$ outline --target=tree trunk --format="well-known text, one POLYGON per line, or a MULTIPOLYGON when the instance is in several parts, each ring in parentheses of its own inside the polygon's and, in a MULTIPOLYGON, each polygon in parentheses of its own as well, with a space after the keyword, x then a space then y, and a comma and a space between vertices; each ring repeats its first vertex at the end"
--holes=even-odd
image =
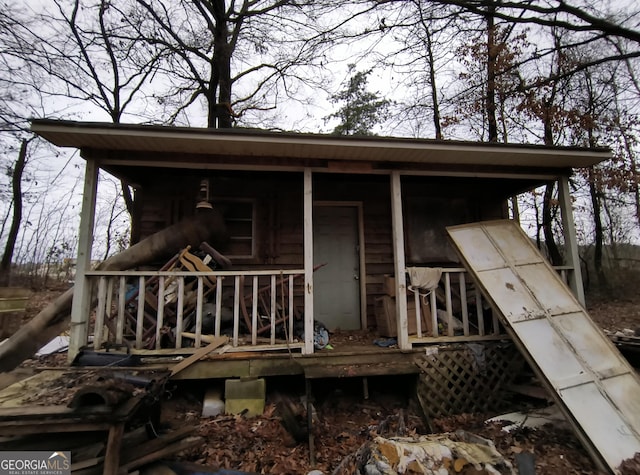
MULTIPOLYGON (((209 109, 210 113, 213 112, 217 120, 217 128, 231 128, 233 124, 232 120, 231 97, 232 86, 231 75, 231 46, 229 42, 229 31, 224 0, 211 0, 211 8, 216 20, 214 32, 214 43, 213 68, 217 74, 217 79, 218 99, 212 110, 211 105, 209 109)), ((239 24, 235 26, 239 29, 239 24)))
POLYGON ((23 140, 20 149, 18 157, 13 169, 12 178, 13 214, 12 221, 0 266, 0 286, 9 286, 11 279, 11 264, 18 234, 22 218, 22 192, 21 187, 22 177, 26 163, 27 149, 28 140, 23 140))
POLYGON ((512 219, 517 222, 520 223, 520 213, 519 208, 518 197, 513 195, 510 199, 512 212, 512 219))
POLYGON ((542 226, 540 216, 540 212, 537 199, 537 193, 532 191, 533 205, 535 214, 536 224, 536 245, 538 249, 542 249, 541 240, 541 236, 542 226))
MULTIPOLYGON (((103 262, 98 266, 98 270, 126 270, 176 253, 188 245, 196 248, 204 241, 215 247, 225 246, 227 237, 226 230, 222 216, 216 210, 202 209, 195 216, 175 224, 148 237, 137 244, 103 262)), ((0 346, 0 371, 5 372, 13 369, 26 359, 32 356, 44 345, 68 327, 73 295, 72 287, 44 309, 0 346)))
POLYGON ((630 165, 630 170, 632 174, 632 192, 634 197, 635 213, 637 224, 640 225, 640 188, 639 186, 640 176, 637 169, 635 158, 635 152, 629 138, 629 131, 624 129, 619 124, 619 131, 623 138, 625 145, 625 149, 629 157, 630 165))
MULTIPOLYGON (((546 185, 543 197, 542 223, 546 246, 551 263, 558 266, 564 264, 563 259, 559 251, 553 232, 553 224, 552 201, 555 182, 551 182, 546 185)), ((544 131, 544 143, 548 146, 553 146, 554 142, 552 123, 552 116, 553 94, 551 98, 545 97, 542 101, 542 105, 543 109, 542 116, 544 131)))
POLYGON ((552 204, 555 181, 546 185, 543 197, 542 224, 545 241, 546 246, 551 263, 555 266, 559 266, 563 264, 563 260, 556 243, 552 225, 553 221, 552 204))
POLYGON ((487 23, 487 78, 486 101, 486 110, 488 126, 488 138, 489 142, 498 142, 498 132, 496 114, 496 82, 496 71, 497 49, 495 43, 495 29, 494 20, 495 6, 492 2, 487 8, 487 13, 486 17, 487 23))
POLYGON ((432 47, 431 35, 428 29, 428 25, 425 26, 425 31, 427 42, 427 52, 429 60, 429 71, 431 92, 433 107, 433 118, 435 133, 435 137, 438 141, 443 139, 438 99, 436 81, 436 76, 435 65, 432 47))
POLYGON ((589 188, 591 201, 593 212, 595 238, 594 247, 594 267, 599 286, 603 288, 607 288, 607 282, 603 267, 603 246, 604 234, 601 216, 601 208, 599 195, 597 189, 593 166, 589 170, 589 188))
POLYGON ((134 211, 134 203, 132 194, 128 184, 125 181, 121 180, 121 185, 122 195, 128 212, 131 217, 133 217, 134 211))
POLYGON ((600 201, 603 209, 607 217, 608 221, 608 225, 606 230, 608 234, 609 240, 609 248, 611 252, 611 259, 608 259, 609 266, 618 269, 619 259, 617 244, 617 241, 615 233, 615 226, 616 224, 609 205, 609 201, 605 194, 600 194, 600 201))

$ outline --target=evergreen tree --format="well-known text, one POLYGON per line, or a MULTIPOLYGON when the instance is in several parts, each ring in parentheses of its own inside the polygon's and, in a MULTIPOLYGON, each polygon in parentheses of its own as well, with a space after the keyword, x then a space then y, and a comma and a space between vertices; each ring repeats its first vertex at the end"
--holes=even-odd
POLYGON ((340 103, 344 104, 336 111, 325 119, 339 119, 340 123, 332 131, 332 135, 374 135, 372 130, 375 125, 384 119, 390 105, 390 101, 381 98, 378 94, 367 90, 368 77, 371 71, 355 71, 355 65, 351 64, 348 69, 351 75, 343 90, 331 96, 331 101, 336 104, 340 103))

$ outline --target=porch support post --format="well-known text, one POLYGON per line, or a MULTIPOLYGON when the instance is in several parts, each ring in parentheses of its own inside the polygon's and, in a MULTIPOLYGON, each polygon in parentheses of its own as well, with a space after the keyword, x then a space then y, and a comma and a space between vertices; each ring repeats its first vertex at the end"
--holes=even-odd
POLYGON ((585 299, 578 248, 572 209, 572 204, 569 186, 569 176, 563 175, 558 179, 559 201, 560 201, 564 240, 565 244, 565 262, 573 268, 573 272, 569 272, 569 286, 580 303, 585 307, 585 299))
POLYGON ((391 176, 392 222, 392 228, 394 255, 394 268, 396 280, 396 306, 398 345, 400 349, 411 349, 408 337, 407 304, 406 291, 406 279, 403 224, 402 205, 401 182, 399 171, 392 171, 391 176))
POLYGON ((69 361, 73 360, 81 347, 87 344, 88 336, 88 324, 91 307, 91 286, 84 272, 90 270, 95 214, 98 174, 98 166, 95 159, 87 159, 86 164, 78 243, 78 249, 73 297, 71 313, 70 340, 68 354, 69 361))
POLYGON ((312 354, 314 351, 313 335, 314 329, 314 308, 313 303, 314 299, 313 284, 313 222, 312 218, 313 204, 312 175, 311 169, 305 167, 304 174, 304 196, 303 200, 304 206, 304 259, 305 281, 304 304, 304 333, 305 337, 304 346, 304 354, 312 354))

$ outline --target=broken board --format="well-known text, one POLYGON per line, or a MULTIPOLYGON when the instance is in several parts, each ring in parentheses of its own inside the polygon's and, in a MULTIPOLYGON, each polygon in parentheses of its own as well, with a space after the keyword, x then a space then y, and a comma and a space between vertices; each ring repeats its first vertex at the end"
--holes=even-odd
POLYGON ((602 469, 617 473, 617 467, 640 450, 640 380, 631 366, 593 321, 552 267, 539 252, 517 223, 503 220, 448 227, 447 231, 463 262, 485 294, 525 356, 543 379, 574 427, 578 436, 602 469))

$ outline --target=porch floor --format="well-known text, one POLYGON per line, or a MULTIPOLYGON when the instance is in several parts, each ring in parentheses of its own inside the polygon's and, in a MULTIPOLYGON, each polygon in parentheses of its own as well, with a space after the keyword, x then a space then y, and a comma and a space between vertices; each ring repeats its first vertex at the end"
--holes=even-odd
MULTIPOLYGON (((350 332, 335 332, 331 334, 330 347, 315 351, 313 355, 304 355, 298 352, 291 352, 284 350, 280 352, 258 352, 254 351, 225 353, 217 355, 212 355, 195 363, 174 376, 173 379, 206 379, 244 377, 257 377, 303 375, 307 378, 356 377, 418 373, 419 369, 414 362, 416 356, 425 352, 422 348, 404 352, 395 346, 380 346, 373 341, 387 343, 388 339, 379 337, 374 333, 364 331, 350 332)), ((154 356, 147 354, 145 360, 153 365, 154 356)))
MULTIPOLYGON (((189 380, 289 376, 300 375, 307 379, 419 374, 421 370, 416 361, 428 354, 446 349, 453 350, 471 341, 454 341, 430 342, 422 346, 415 346, 410 350, 402 350, 393 344, 393 339, 381 337, 374 331, 337 331, 331 333, 329 346, 310 355, 302 354, 298 348, 287 349, 286 344, 282 344, 281 349, 264 351, 256 348, 245 351, 242 347, 224 352, 213 352, 190 364, 172 376, 172 380, 189 380)), ((139 350, 133 349, 128 351, 143 364, 127 369, 168 370, 197 352, 192 346, 178 349, 139 350)), ((69 366, 65 353, 42 357, 32 362, 33 369, 38 370, 65 368, 70 371, 83 370, 83 366, 69 366)), ((104 348, 99 351, 127 357, 125 350, 120 346, 116 348, 104 348)), ((96 370, 113 370, 113 362, 103 368, 92 366, 96 370)), ((488 341, 497 343, 496 338, 484 337, 488 341)), ((118 365, 118 369, 126 369, 118 365)), ((108 358, 104 361, 114 361, 108 358)), ((501 339, 508 340, 508 336, 501 339)))

